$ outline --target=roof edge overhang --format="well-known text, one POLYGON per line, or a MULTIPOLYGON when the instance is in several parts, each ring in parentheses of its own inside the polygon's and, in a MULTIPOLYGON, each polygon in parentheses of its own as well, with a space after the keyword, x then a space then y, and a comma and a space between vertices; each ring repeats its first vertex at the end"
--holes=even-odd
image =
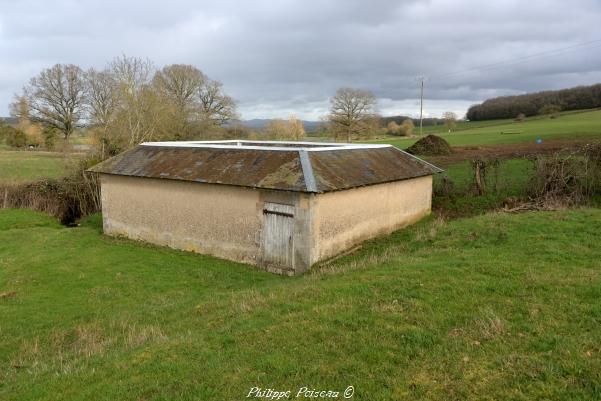
POLYGON ((171 181, 180 182, 184 182, 194 184, 217 185, 220 186, 228 186, 242 188, 246 188, 254 190, 260 190, 284 192, 296 193, 313 194, 317 195, 321 194, 337 192, 379 185, 405 181, 421 178, 434 175, 434 173, 426 174, 405 178, 365 184, 341 188, 322 190, 303 190, 285 189, 261 186, 255 186, 235 184, 228 183, 212 182, 196 180, 185 180, 169 177, 150 177, 138 175, 116 174, 112 173, 91 171, 89 169, 85 172, 92 172, 96 174, 123 177, 171 181))
MULTIPOLYGON (((445 171, 424 160, 390 144, 355 144, 322 142, 270 141, 258 141, 228 140, 221 141, 152 142, 145 142, 121 154, 106 160, 86 170, 87 172, 111 175, 144 178, 166 179, 176 181, 232 186, 277 191, 308 193, 324 193, 412 179, 437 174, 445 171), (127 159, 132 152, 140 151, 145 148, 166 149, 186 149, 193 152, 193 149, 223 151, 275 152, 283 156, 284 152, 293 153, 297 159, 304 182, 299 182, 296 187, 288 186, 281 187, 265 185, 258 180, 254 183, 241 180, 221 180, 215 177, 197 175, 197 179, 177 172, 173 175, 150 175, 142 170, 135 168, 115 169, 115 164, 127 159), (331 189, 323 185, 323 168, 314 171, 313 159, 327 156, 322 152, 331 151, 341 153, 365 150, 372 153, 377 149, 385 149, 389 154, 398 151, 402 158, 413 160, 422 165, 421 171, 414 171, 412 176, 391 176, 395 174, 383 174, 380 179, 369 182, 358 180, 354 182, 339 180, 338 185, 332 184, 331 189), (245 145, 251 142, 255 145, 245 145), (290 146, 276 146, 282 144, 290 146)), ((346 175, 343 170, 338 165, 338 174, 346 175)))

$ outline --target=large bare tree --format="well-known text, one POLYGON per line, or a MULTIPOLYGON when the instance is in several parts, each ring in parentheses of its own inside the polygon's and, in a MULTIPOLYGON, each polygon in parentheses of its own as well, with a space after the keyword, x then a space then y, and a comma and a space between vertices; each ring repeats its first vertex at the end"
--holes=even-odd
POLYGON ((353 136, 360 135, 373 128, 375 117, 376 98, 371 91, 349 88, 340 88, 331 99, 331 105, 329 117, 330 123, 335 134, 340 133, 346 136, 347 142, 351 142, 353 136))
POLYGON ((167 124, 165 112, 167 105, 160 98, 150 82, 155 70, 154 65, 149 60, 133 57, 121 56, 113 61, 109 66, 110 72, 116 83, 118 103, 115 118, 111 125, 111 134, 120 142, 122 147, 132 147, 144 141, 158 138, 167 124))
POLYGON ((86 85, 83 71, 77 66, 70 64, 57 64, 53 67, 44 70, 37 76, 31 79, 28 85, 24 87, 22 98, 26 101, 29 109, 29 117, 32 121, 41 123, 45 126, 58 130, 63 136, 64 143, 63 150, 67 152, 70 137, 81 121, 84 110, 86 85))
POLYGON ((236 107, 235 100, 223 92, 222 83, 216 80, 206 79, 204 83, 198 91, 198 98, 200 102, 200 121, 220 126, 230 120, 237 118, 236 107))
POLYGON ((89 106, 89 117, 92 125, 106 126, 113 120, 118 104, 118 91, 117 82, 109 70, 97 71, 91 68, 86 75, 87 87, 87 102, 89 106))
POLYGON ((171 114, 173 125, 171 128, 174 138, 181 139, 186 139, 194 135, 193 129, 195 121, 195 117, 198 113, 200 102, 198 98, 198 94, 207 80, 206 76, 196 67, 189 65, 184 65, 176 64, 167 66, 158 71, 153 78, 154 85, 162 98, 171 104, 171 114))
POLYGON ((87 99, 89 114, 89 119, 92 131, 99 141, 101 158, 104 159, 107 146, 111 146, 111 142, 110 128, 115 119, 119 102, 117 82, 109 70, 97 71, 91 68, 86 74, 86 79, 88 87, 87 92, 87 99))
POLYGON ((174 64, 166 66, 157 72, 154 77, 155 85, 167 95, 175 104, 182 113, 189 111, 194 108, 196 94, 207 80, 204 74, 197 68, 191 65, 174 64))

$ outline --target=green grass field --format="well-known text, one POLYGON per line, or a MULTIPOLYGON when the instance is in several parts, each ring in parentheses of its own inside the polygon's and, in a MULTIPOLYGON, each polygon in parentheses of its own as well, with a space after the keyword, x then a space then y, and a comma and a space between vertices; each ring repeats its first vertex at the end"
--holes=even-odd
POLYGON ((361 250, 302 277, 287 278, 269 274, 241 264, 102 236, 99 216, 92 217, 77 228, 63 228, 51 218, 28 211, 0 210, 0 398, 4 400, 243 400, 252 386, 295 390, 303 386, 341 391, 353 384, 356 400, 425 399, 512 399, 595 400, 601 398, 601 249, 598 245, 598 233, 601 228, 601 209, 514 215, 496 214, 446 222, 432 218, 385 238, 369 242, 361 250))
POLYGON ((20 182, 24 182, 42 178, 57 178, 63 176, 68 170, 69 163, 66 163, 62 153, 30 151, 12 151, 0 149, 0 183, 20 182))
MULTIPOLYGON (((587 112, 571 113, 566 113, 555 119, 535 117, 521 122, 514 122, 510 120, 502 120, 459 123, 456 131, 449 134, 443 126, 424 127, 424 134, 434 133, 443 137, 453 146, 470 146, 493 145, 522 142, 533 142, 538 138, 543 140, 564 139, 584 139, 588 138, 601 140, 601 110, 587 112), (502 132, 520 132, 509 134, 502 134, 502 132)), ((388 137, 374 142, 386 142, 401 148, 407 148, 420 138, 402 138, 388 137)), ((418 127, 414 132, 418 132, 418 127)))

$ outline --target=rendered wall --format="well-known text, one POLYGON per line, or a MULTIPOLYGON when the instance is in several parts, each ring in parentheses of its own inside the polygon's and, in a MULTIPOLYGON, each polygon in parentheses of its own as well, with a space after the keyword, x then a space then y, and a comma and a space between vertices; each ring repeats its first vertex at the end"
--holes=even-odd
POLYGON ((432 176, 418 178, 351 189, 317 195, 315 200, 314 221, 314 231, 316 235, 316 248, 314 252, 314 262, 332 257, 350 248, 367 239, 386 234, 415 222, 431 212, 432 183, 432 176))
POLYGON ((263 210, 265 202, 294 205, 294 266, 280 268, 269 266, 265 268, 275 273, 290 275, 304 272, 314 263, 337 255, 370 238, 391 232, 414 222, 431 212, 432 176, 315 195, 291 192, 262 190, 240 187, 197 183, 164 179, 140 178, 101 174, 101 190, 104 233, 111 235, 120 235, 164 246, 211 255, 261 266, 262 248, 263 210))
POLYGON ((102 174, 101 179, 101 191, 104 233, 110 235, 117 235, 183 250, 209 254, 227 259, 261 265, 261 236, 264 202, 277 202, 294 205, 297 211, 295 218, 295 265, 288 269, 269 269, 277 273, 290 274, 304 271, 310 266, 311 254, 311 226, 306 219, 310 218, 308 195, 289 192, 266 191, 233 186, 205 184, 163 179, 140 178, 102 174))

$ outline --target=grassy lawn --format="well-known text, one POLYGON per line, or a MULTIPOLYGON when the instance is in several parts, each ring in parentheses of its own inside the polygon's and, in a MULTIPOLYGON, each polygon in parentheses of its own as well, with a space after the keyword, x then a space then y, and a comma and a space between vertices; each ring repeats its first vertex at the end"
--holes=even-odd
POLYGON ((11 182, 21 182, 30 181, 41 178, 57 178, 64 175, 69 167, 65 162, 62 153, 30 151, 12 151, 0 149, 0 183, 11 182))
MULTIPOLYGON (((513 122, 509 120, 503 120, 459 123, 457 131, 449 134, 443 126, 424 127, 424 133, 434 133, 443 137, 452 145, 459 146, 495 145, 500 144, 522 142, 533 142, 538 138, 543 140, 560 139, 570 139, 574 138, 581 139, 588 138, 601 139, 601 110, 595 111, 564 114, 555 119, 534 117, 521 122, 513 122), (511 134, 502 134, 502 132, 514 132, 511 134)), ((390 137, 375 142, 383 142, 390 143, 401 148, 407 148, 420 138, 398 138, 390 137)))
POLYGON ((601 226, 601 209, 511 215, 493 214, 447 222, 432 218, 385 238, 369 242, 362 249, 303 277, 287 278, 264 273, 241 264, 102 236, 99 216, 93 216, 77 228, 64 228, 47 216, 20 210, 0 210, 0 375, 0 400, 242 400, 253 386, 294 390, 301 386, 342 391, 353 384, 356 400, 429 399, 511 399, 598 400, 601 396, 601 252, 597 239, 601 226))

